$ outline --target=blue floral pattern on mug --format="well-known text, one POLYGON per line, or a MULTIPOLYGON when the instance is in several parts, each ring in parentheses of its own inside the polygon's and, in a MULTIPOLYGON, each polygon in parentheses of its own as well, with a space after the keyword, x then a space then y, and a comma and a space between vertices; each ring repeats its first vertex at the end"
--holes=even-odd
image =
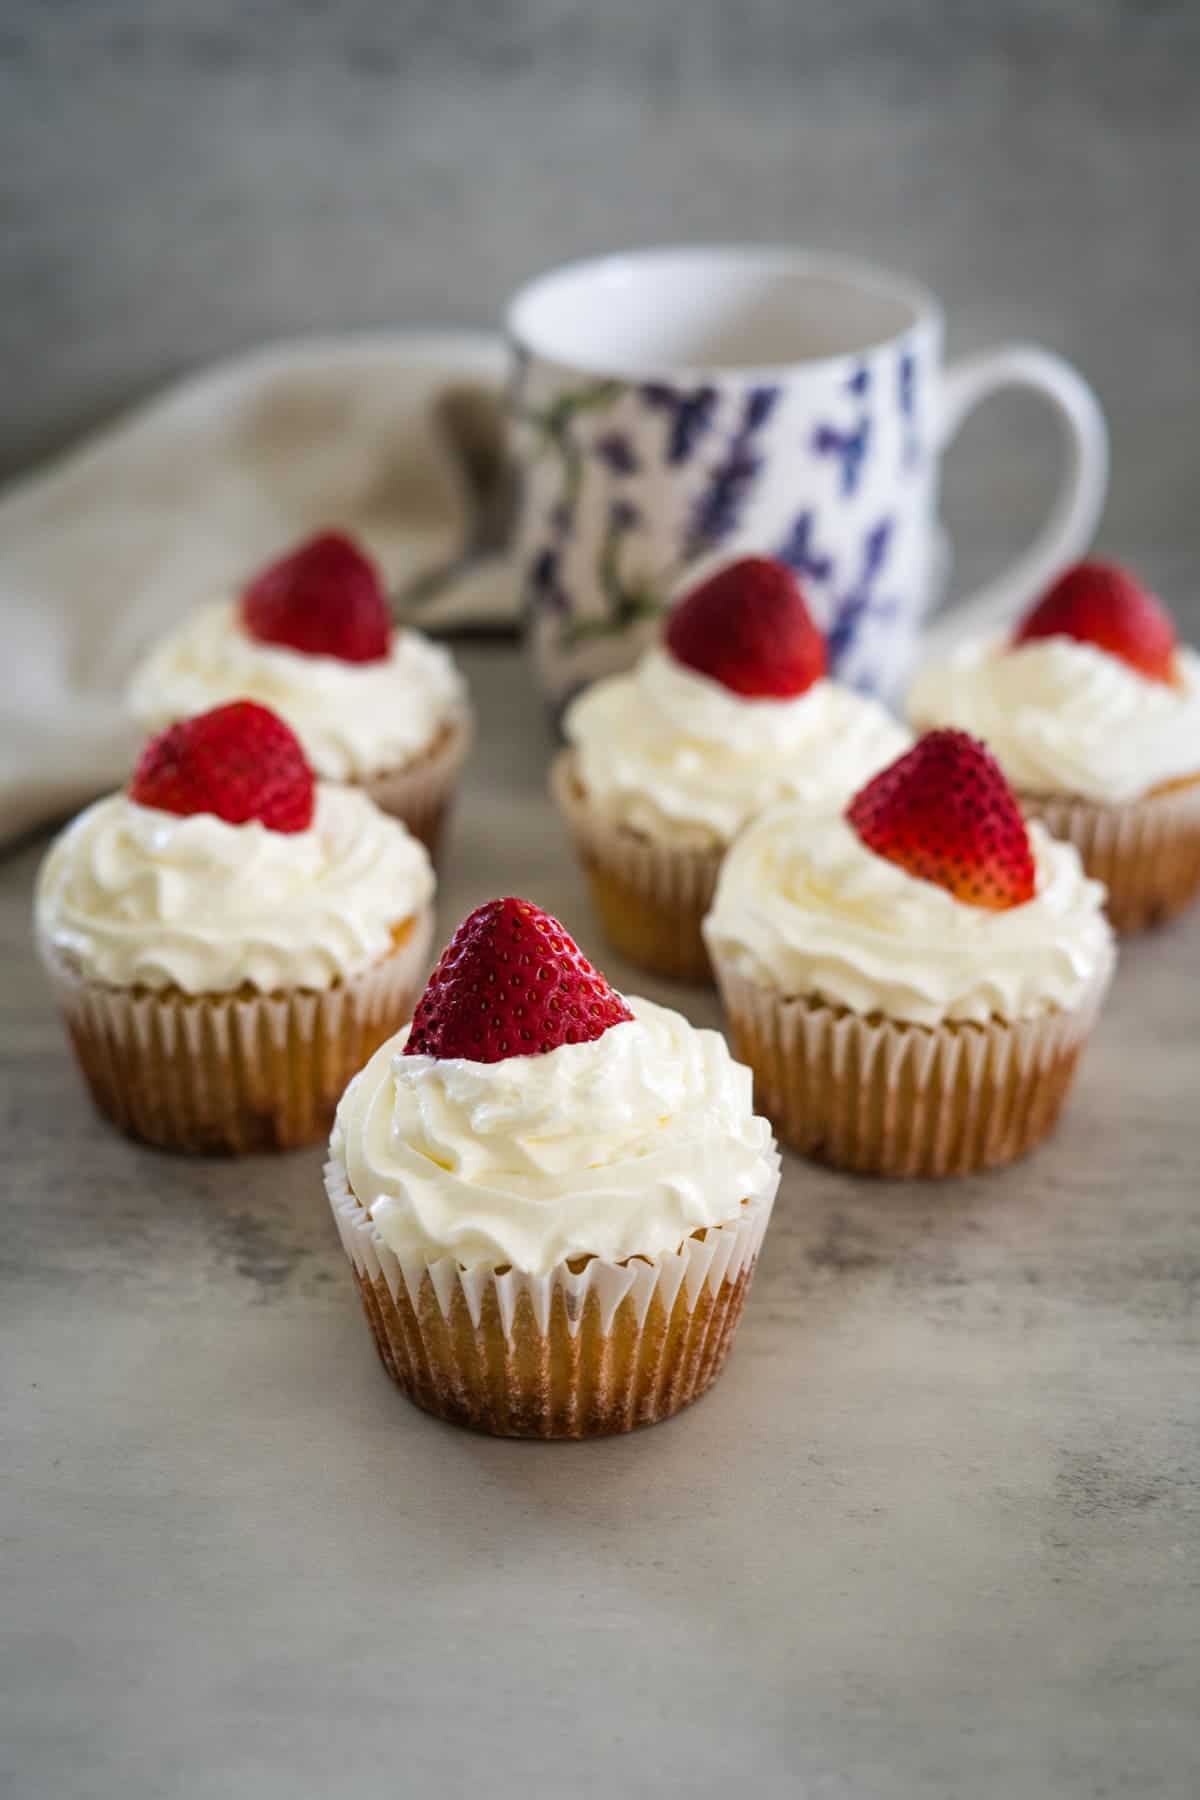
POLYGON ((854 574, 848 586, 835 597, 833 614, 826 630, 827 646, 831 665, 850 677, 856 686, 871 690, 878 685, 878 671, 869 664, 862 664, 856 653, 860 650, 868 621, 888 621, 895 615, 896 599, 881 596, 878 591, 886 566, 895 526, 894 518, 884 517, 865 533, 854 574))
POLYGON ((865 689, 886 688, 903 666, 929 580, 926 511, 932 460, 925 455, 927 341, 914 337, 833 365, 818 364, 799 382, 730 376, 632 382, 573 374, 536 359, 524 371, 513 414, 525 484, 520 526, 520 560, 531 633, 546 683, 558 697, 599 674, 629 665, 657 631, 673 597, 720 562, 747 554, 772 554, 794 570, 829 643, 831 671, 865 689))
POLYGON ((640 466, 638 458, 628 434, 614 430, 600 433, 593 442, 593 452, 616 476, 629 476, 637 473, 640 466))
POLYGON ((818 551, 815 544, 815 512, 809 507, 797 516, 788 534, 772 553, 776 559, 787 565, 803 581, 806 577, 823 583, 831 578, 834 566, 832 557, 818 551))
POLYGON ((762 468, 762 455, 758 440, 778 403, 778 386, 753 387, 745 397, 738 422, 693 509, 684 553, 688 562, 726 543, 741 523, 748 498, 762 468))
POLYGON ((818 424, 813 433, 812 448, 818 456, 835 458, 839 471, 840 490, 844 497, 857 493, 870 443, 870 419, 864 414, 851 429, 844 429, 829 423, 818 424))
POLYGON ((897 399, 904 430, 902 460, 906 469, 914 468, 920 460, 920 438, 917 420, 917 360, 911 348, 903 348, 900 353, 897 364, 897 399))
POLYGON ((661 382, 645 384, 640 391, 646 408, 666 415, 667 420, 666 459, 670 466, 679 466, 688 462, 712 424, 718 401, 717 389, 711 385, 704 385, 691 389, 683 389, 661 382))

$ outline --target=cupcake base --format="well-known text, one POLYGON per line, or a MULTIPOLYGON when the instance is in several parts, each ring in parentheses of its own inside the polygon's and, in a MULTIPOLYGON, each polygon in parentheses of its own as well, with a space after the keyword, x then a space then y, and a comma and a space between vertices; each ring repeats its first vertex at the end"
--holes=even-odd
POLYGON ((588 879, 592 900, 607 939, 630 963, 658 975, 696 983, 712 982, 712 969, 700 926, 713 900, 724 849, 664 846, 596 815, 574 773, 574 754, 567 750, 556 759, 551 776, 552 793, 564 817, 588 879))
POLYGON ((454 797, 458 777, 470 749, 473 734, 470 719, 465 715, 444 726, 432 745, 417 760, 400 769, 378 772, 359 783, 383 812, 400 819, 435 858, 454 797))
POLYGON ((1107 913, 1116 931, 1130 933, 1169 921, 1188 907, 1200 893, 1200 780, 1200 776, 1165 785, 1125 805, 1107 806, 1079 798, 1021 794, 1020 801, 1026 814, 1042 821, 1053 835, 1077 847, 1089 876, 1104 882, 1108 890, 1107 913))
POLYGON ((933 1028, 861 1016, 816 1000, 785 998, 763 988, 731 968, 718 964, 718 977, 737 1055, 754 1070, 755 1099, 786 1143, 808 1157, 853 1172, 894 1177, 945 1177, 998 1167, 1024 1156, 1048 1135, 1056 1123, 1112 971, 1109 964, 1077 1008, 1013 1022, 945 1023, 933 1028))
POLYGON ((697 1233, 678 1251, 612 1264, 595 1258, 559 1265, 547 1276, 530 1276, 515 1270, 461 1269, 454 1259, 397 1258, 346 1184, 344 1166, 335 1157, 325 1169, 329 1198, 381 1361, 388 1374, 415 1405, 444 1420, 500 1436, 527 1438, 584 1438, 623 1432, 667 1419, 706 1393, 725 1363, 750 1284, 774 1196, 745 1202, 735 1221, 697 1233))
POLYGON ((188 995, 178 990, 119 989, 82 977, 43 945, 42 950, 82 1072, 98 1110, 129 1135, 166 1150, 226 1154, 294 1148, 326 1137, 345 1085, 381 1044, 409 1018, 420 991, 432 938, 432 912, 428 911, 397 926, 391 952, 365 971, 324 991, 188 995))

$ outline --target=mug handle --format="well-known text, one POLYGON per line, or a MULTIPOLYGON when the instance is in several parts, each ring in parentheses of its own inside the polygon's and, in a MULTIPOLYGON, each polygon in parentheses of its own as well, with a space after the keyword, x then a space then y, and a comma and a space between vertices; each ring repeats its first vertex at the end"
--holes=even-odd
POLYGON ((922 652, 942 653, 963 633, 996 629, 1011 620, 1058 572, 1085 552, 1099 519, 1105 496, 1108 472, 1108 432, 1098 399, 1081 375, 1062 358, 1037 346, 1016 344, 965 357, 945 370, 938 433, 938 449, 945 448, 974 407, 997 390, 1010 386, 1026 387, 1048 398, 1058 415, 1067 451, 1067 464, 1049 515, 1033 543, 1000 573, 971 595, 952 603, 924 632, 922 652))

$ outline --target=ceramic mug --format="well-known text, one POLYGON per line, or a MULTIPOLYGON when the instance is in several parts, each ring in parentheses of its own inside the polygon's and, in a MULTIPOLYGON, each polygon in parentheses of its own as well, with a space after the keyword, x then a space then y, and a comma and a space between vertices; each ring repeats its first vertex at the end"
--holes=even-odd
POLYGON ((514 297, 506 319, 515 360, 512 394, 513 440, 521 487, 515 543, 533 653, 547 695, 556 706, 595 676, 628 666, 651 637, 672 597, 711 567, 749 551, 779 557, 796 571, 829 643, 831 667, 844 681, 887 695, 906 679, 938 581, 942 541, 936 514, 939 457, 969 411, 997 389, 1018 385, 1044 394, 1060 416, 1067 456, 1058 492, 1036 541, 982 591, 956 603, 952 622, 978 629, 1014 614, 1057 570, 1083 553, 1096 526, 1107 482, 1107 439, 1103 416, 1091 389, 1065 361, 1035 346, 1013 345, 942 365, 943 317, 936 298, 906 279, 846 261, 784 249, 692 247, 641 251, 572 264, 534 280, 514 297))

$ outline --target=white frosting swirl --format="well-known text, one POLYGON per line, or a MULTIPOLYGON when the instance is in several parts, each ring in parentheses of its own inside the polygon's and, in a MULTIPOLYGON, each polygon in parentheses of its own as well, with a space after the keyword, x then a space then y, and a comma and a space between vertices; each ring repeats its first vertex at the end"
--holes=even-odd
POLYGON ((738 840, 725 860, 704 932, 711 952, 751 979, 791 997, 815 997, 856 1012, 929 1026, 945 1021, 1011 1021, 1074 1005, 1105 974, 1113 958, 1112 935, 1103 910, 1104 887, 1085 876, 1075 848, 1052 838, 1037 822, 1028 827, 1036 871, 1035 898, 1002 912, 977 908, 869 850, 840 813, 815 817, 791 806, 767 813, 738 840))
POLYGON ((433 870, 423 846, 357 789, 318 784, 313 823, 304 831, 282 834, 255 822, 234 826, 211 814, 180 816, 139 805, 120 792, 99 800, 75 819, 52 844, 39 873, 34 916, 40 942, 92 979, 119 986, 176 987, 188 993, 226 993, 247 985, 261 992, 300 988, 323 989, 365 967, 390 950, 393 930, 426 907, 434 890, 433 870))
POLYGON ((465 686, 448 652, 416 630, 396 629, 386 658, 360 664, 257 642, 241 628, 238 601, 222 600, 199 609, 152 650, 133 675, 127 700, 134 716, 149 733, 233 699, 248 698, 271 708, 293 727, 316 774, 330 780, 359 781, 405 766, 426 752, 444 727, 460 718, 465 710, 465 686))
POLYGON ((693 1232, 736 1218, 742 1201, 774 1194, 779 1168, 769 1123, 753 1113, 750 1071, 733 1061, 719 1032, 694 1029, 678 1012, 632 997, 633 1020, 612 1026, 594 1041, 492 1063, 403 1055, 408 1026, 382 1047, 349 1086, 339 1106, 331 1148, 345 1163, 350 1187, 397 1255, 454 1256, 463 1267, 507 1265, 541 1275, 566 1259, 590 1255, 612 1260, 673 1250, 693 1232))
POLYGON ((662 842, 710 846, 728 844, 748 821, 774 803, 788 798, 816 808, 840 803, 908 746, 909 736, 878 703, 825 679, 792 700, 747 699, 685 666, 659 647, 644 654, 631 674, 597 682, 575 700, 565 715, 564 730, 576 752, 578 777, 590 800, 611 818, 662 842))
POLYGON ((966 642, 948 660, 921 671, 909 693, 908 712, 916 727, 955 726, 985 740, 1016 789, 1031 795, 1057 794, 1078 796, 1106 805, 1135 800, 1161 784, 1200 773, 1200 656, 1185 648, 1176 653, 1177 685, 1152 680, 1100 648, 1060 636, 1016 645, 993 639, 966 642))

